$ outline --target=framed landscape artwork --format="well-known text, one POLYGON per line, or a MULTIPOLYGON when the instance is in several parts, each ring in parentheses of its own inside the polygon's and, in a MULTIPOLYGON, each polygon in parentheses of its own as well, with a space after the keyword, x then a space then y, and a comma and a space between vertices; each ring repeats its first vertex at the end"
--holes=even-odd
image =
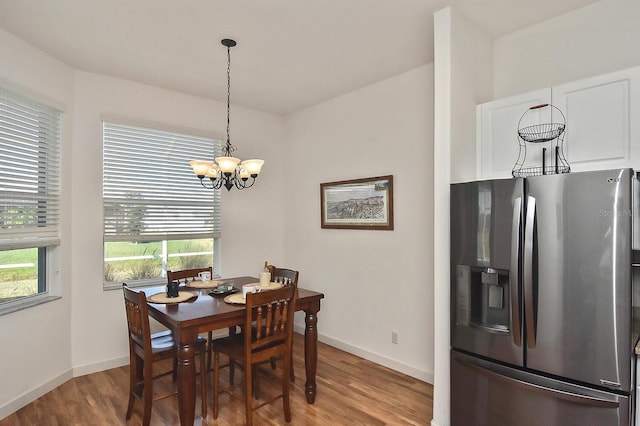
POLYGON ((393 175, 324 183, 320 183, 321 201, 321 228, 350 229, 394 230, 393 213, 393 175))

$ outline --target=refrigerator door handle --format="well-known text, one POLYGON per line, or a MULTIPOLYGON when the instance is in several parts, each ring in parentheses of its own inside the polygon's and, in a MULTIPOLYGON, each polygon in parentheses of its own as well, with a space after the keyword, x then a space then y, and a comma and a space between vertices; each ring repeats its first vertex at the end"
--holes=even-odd
POLYGON ((527 346, 533 349, 536 345, 536 341, 534 313, 533 282, 533 261, 534 239, 534 223, 536 216, 536 199, 528 195, 527 200, 524 242, 523 261, 524 304, 527 346))
POLYGON ((593 406, 608 408, 619 408, 620 402, 613 397, 611 400, 594 395, 589 395, 581 393, 570 384, 564 384, 564 386, 557 388, 551 387, 543 383, 544 379, 537 382, 528 381, 526 377, 518 377, 518 371, 516 370, 511 373, 507 372, 502 372, 500 366, 487 364, 473 360, 463 359, 458 359, 459 362, 471 369, 483 375, 507 382, 512 385, 527 388, 528 390, 543 393, 551 393, 556 398, 579 404, 593 406))
POLYGON ((511 318, 513 341, 516 346, 521 346, 522 341, 520 315, 519 292, 519 258, 521 238, 520 237, 522 200, 521 196, 514 199, 513 209, 511 239, 511 252, 509 280, 511 311, 511 318))

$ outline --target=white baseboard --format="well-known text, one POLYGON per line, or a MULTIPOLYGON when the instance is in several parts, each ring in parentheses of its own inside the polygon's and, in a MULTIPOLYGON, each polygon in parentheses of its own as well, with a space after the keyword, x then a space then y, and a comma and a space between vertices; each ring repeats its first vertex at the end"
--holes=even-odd
POLYGON ((124 356, 108 360, 101 361, 96 363, 88 364, 77 366, 73 368, 73 377, 77 377, 95 373, 127 365, 129 364, 129 356, 128 355, 124 356))
MULTIPOLYGON (((381 365, 428 383, 433 385, 433 373, 430 373, 381 355, 327 336, 319 333, 318 340, 331 346, 381 365)), ((304 326, 294 325, 296 333, 304 334, 305 329, 304 326)))
POLYGON ((70 369, 42 384, 23 393, 3 406, 0 407, 0 419, 3 419, 17 411, 50 391, 63 384, 72 378, 72 370, 70 369))

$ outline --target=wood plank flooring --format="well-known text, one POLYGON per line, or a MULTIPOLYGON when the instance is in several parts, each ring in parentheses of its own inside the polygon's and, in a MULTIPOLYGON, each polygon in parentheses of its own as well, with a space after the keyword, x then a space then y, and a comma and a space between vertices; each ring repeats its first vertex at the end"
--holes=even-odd
MULTIPOLYGON (((379 426, 384 425, 429 425, 432 418, 433 388, 428 384, 321 343, 318 348, 317 395, 315 404, 307 405, 304 394, 304 372, 303 337, 296 334, 294 341, 294 364, 296 380, 291 389, 292 425, 336 426, 349 425, 379 426)), ((128 366, 126 366, 72 379, 1 421, 0 426, 26 426, 37 425, 56 426, 141 425, 142 406, 137 403, 131 421, 125 422, 128 386, 128 366)), ((200 401, 196 401, 196 425, 244 425, 244 403, 225 394, 220 394, 220 412, 217 420, 212 418, 211 374, 208 379, 208 418, 201 419, 200 401)), ((176 397, 154 402, 151 419, 151 425, 179 425, 176 397)), ((281 398, 273 403, 257 410, 254 414, 254 425, 285 425, 281 398)), ((261 397, 267 398, 278 390, 279 382, 267 376, 274 372, 265 364, 265 372, 261 377, 261 397)), ((157 381, 155 390, 161 392, 173 386, 170 376, 157 381)), ((225 385, 229 375, 224 368, 221 372, 221 385, 225 385)), ((242 379, 242 374, 239 370, 236 375, 236 382, 242 379)))

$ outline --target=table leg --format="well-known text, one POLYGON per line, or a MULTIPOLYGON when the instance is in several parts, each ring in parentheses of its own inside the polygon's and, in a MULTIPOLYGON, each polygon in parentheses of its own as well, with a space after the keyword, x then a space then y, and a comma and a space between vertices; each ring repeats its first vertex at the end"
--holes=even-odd
POLYGON ((190 340, 185 339, 190 343, 180 342, 177 349, 178 367, 178 403, 180 422, 182 426, 192 426, 194 422, 195 412, 195 378, 196 374, 195 359, 195 337, 190 340))
POLYGON ((309 404, 313 404, 315 400, 316 392, 317 349, 317 313, 319 309, 319 305, 317 310, 305 310, 305 362, 306 378, 305 389, 306 399, 309 404))

